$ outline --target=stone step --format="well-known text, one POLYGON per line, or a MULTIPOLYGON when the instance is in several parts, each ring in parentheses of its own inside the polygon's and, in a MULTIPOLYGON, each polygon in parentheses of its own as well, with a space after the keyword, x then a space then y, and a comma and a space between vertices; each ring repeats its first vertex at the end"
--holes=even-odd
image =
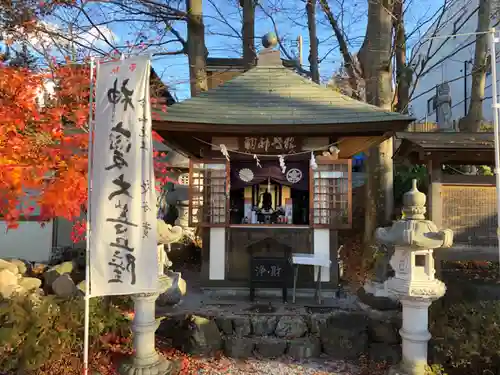
POLYGON ((393 318, 383 319, 372 319, 363 312, 343 312, 326 314, 314 314, 301 316, 246 315, 235 315, 211 317, 204 317, 191 315, 171 317, 163 320, 157 332, 164 339, 170 339, 174 348, 180 349, 186 353, 200 355, 210 355, 221 350, 229 357, 244 358, 255 356, 271 358, 287 355, 298 360, 317 357, 324 353, 332 359, 356 360, 363 354, 376 361, 398 362, 401 356, 400 338, 398 332, 399 322, 393 318))
POLYGON ((254 355, 267 358, 276 358, 286 354, 291 357, 298 360, 309 358, 319 357, 321 353, 321 342, 319 337, 311 336, 288 340, 277 337, 252 337, 228 336, 223 338, 223 349, 226 356, 234 358, 248 358, 254 355))

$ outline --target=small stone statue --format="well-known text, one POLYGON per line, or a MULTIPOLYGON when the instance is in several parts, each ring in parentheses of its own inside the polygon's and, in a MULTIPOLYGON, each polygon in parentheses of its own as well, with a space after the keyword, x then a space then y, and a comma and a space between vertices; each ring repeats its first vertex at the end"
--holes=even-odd
POLYGON ((449 84, 446 82, 438 86, 437 91, 436 103, 437 119, 438 128, 442 131, 453 131, 452 110, 452 101, 450 93, 450 89, 449 84))
POLYGON ((164 248, 165 244, 169 246, 173 243, 179 242, 184 234, 183 229, 178 226, 172 226, 166 223, 162 220, 158 220, 157 228, 158 234, 158 248, 159 276, 166 279, 166 289, 164 289, 157 300, 160 306, 172 306, 180 302, 181 298, 186 292, 186 283, 184 279, 182 279, 180 272, 174 272, 170 270, 172 263, 168 258, 167 253, 164 248))
POLYGON ((183 229, 179 226, 174 226, 167 224, 162 220, 157 220, 158 246, 158 250, 159 272, 160 275, 164 274, 164 270, 165 268, 169 269, 172 264, 167 255, 164 248, 165 244, 169 245, 177 242, 182 238, 183 234, 183 229))
POLYGON ((262 195, 262 209, 266 211, 270 211, 272 208, 272 196, 270 192, 266 189, 264 193, 262 195))

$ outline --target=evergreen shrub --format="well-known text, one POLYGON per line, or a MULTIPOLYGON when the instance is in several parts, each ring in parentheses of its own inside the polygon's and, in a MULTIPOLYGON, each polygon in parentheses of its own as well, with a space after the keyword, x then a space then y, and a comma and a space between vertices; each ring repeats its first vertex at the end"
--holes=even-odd
MULTIPOLYGON (((52 296, 44 296, 35 303, 29 298, 18 297, 0 302, 0 373, 12 374, 16 373, 31 374, 53 362, 57 362, 71 356, 78 358, 83 356, 84 328, 84 298, 62 299, 52 296)), ((130 338, 130 321, 115 306, 103 303, 103 298, 91 298, 90 303, 90 316, 89 347, 91 352, 99 351, 106 343, 102 338, 110 334, 116 337, 130 338)))

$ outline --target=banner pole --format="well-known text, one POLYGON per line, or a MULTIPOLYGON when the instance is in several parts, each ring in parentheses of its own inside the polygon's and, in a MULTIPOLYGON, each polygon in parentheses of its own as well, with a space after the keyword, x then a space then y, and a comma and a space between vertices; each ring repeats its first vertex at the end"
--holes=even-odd
POLYGON ((83 374, 88 375, 89 371, 89 326, 90 300, 91 296, 90 291, 90 240, 91 232, 90 228, 91 220, 91 201, 92 183, 93 151, 93 137, 94 129, 93 112, 94 72, 95 61, 93 56, 91 57, 90 66, 90 89, 89 108, 89 130, 88 153, 88 195, 87 212, 86 235, 86 251, 85 274, 85 296, 84 300, 85 304, 84 319, 84 346, 83 361, 84 369, 83 374))

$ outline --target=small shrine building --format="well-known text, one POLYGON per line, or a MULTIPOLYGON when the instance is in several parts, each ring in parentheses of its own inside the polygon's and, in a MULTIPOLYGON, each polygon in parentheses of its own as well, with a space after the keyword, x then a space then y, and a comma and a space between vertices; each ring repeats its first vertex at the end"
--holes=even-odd
MULTIPOLYGON (((161 135, 170 147, 190 158, 189 189, 189 223, 202 229, 202 263, 201 278, 202 286, 208 288, 248 288, 251 272, 251 260, 253 256, 279 256, 294 253, 309 253, 324 257, 331 261, 331 266, 322 268, 321 279, 324 289, 335 289, 339 277, 337 263, 338 231, 351 228, 352 219, 352 176, 351 157, 391 137, 395 132, 406 129, 412 118, 355 100, 331 89, 314 83, 283 65, 279 52, 270 48, 264 48, 258 57, 257 66, 197 96, 171 106, 166 113, 154 110, 153 129, 161 135)), ((298 288, 313 287, 315 278, 312 271, 299 277, 298 288)))

